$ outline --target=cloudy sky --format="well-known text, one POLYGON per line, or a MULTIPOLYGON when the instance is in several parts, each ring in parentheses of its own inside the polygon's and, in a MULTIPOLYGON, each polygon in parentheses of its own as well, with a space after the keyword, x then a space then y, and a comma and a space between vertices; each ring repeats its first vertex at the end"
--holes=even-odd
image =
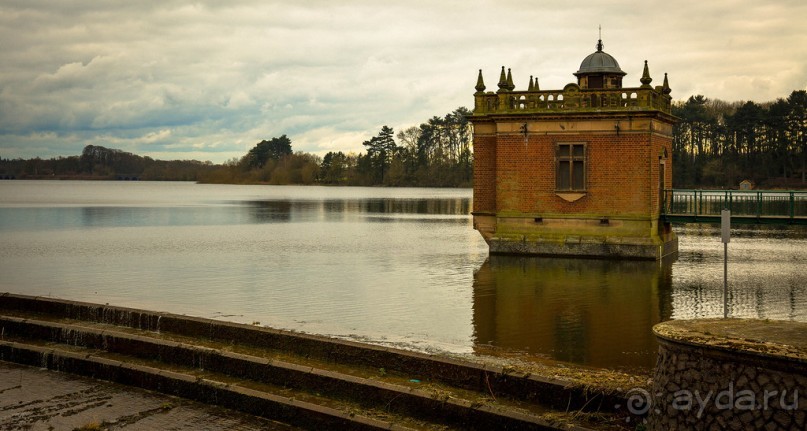
POLYGON ((286 134, 292 139, 293 149, 322 155, 330 150, 363 151, 361 143, 377 133, 383 124, 401 130, 462 106, 471 107, 478 69, 482 69, 489 90, 495 90, 501 66, 511 67, 517 90, 526 90, 530 74, 539 77, 541 89, 560 88, 571 81, 583 58, 595 50, 600 24, 606 52, 614 56, 627 74, 624 86, 638 86, 644 59, 648 60, 655 86, 667 71, 675 100, 695 94, 730 101, 770 101, 807 87, 807 3, 802 0, 571 1, 481 0, 447 1, 396 0, 196 1, 0 0, 0 158, 77 156, 86 144, 100 145, 161 159, 193 159, 219 162, 241 156, 261 140, 286 134))

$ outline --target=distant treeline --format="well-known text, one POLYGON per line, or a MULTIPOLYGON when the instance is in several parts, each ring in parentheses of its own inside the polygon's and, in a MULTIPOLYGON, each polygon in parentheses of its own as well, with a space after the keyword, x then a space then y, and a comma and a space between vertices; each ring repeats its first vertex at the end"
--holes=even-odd
POLYGON ((188 160, 163 161, 141 156, 115 149, 111 149, 100 146, 88 145, 83 150, 81 155, 43 159, 39 158, 27 159, 0 159, 0 178, 33 179, 109 179, 185 181, 198 181, 200 177, 218 168, 213 163, 188 160))
POLYGON ((307 153, 293 152, 290 139, 284 135, 258 144, 242 158, 228 161, 220 168, 201 176, 199 181, 219 183, 316 184, 374 186, 416 186, 471 187, 473 158, 471 147, 472 134, 467 117, 471 111, 461 107, 443 117, 434 117, 417 127, 411 127, 396 134, 392 128, 383 125, 377 135, 363 142, 366 152, 358 153, 328 152, 323 158, 307 153))
MULTIPOLYGON (((468 118, 471 112, 462 106, 443 117, 433 117, 417 127, 411 127, 396 133, 388 126, 382 126, 377 135, 363 142, 365 153, 328 152, 324 157, 292 150, 292 141, 285 135, 260 142, 245 155, 220 164, 187 160, 161 161, 113 149, 90 145, 84 148, 81 155, 48 159, 0 159, 0 177, 31 178, 175 180, 215 183, 302 184, 468 187, 472 185, 472 133, 468 118)), ((807 188, 807 91, 793 91, 788 98, 762 104, 751 102, 728 102, 708 99, 700 95, 690 97, 687 101, 674 104, 672 113, 681 120, 673 129, 673 183, 675 188, 736 188, 741 180, 749 179, 761 188, 807 188)))
POLYGON ((461 107, 442 117, 433 117, 418 127, 411 127, 394 134, 394 130, 384 125, 375 137, 363 142, 366 152, 357 155, 338 152, 331 152, 325 155, 321 163, 320 181, 327 184, 362 185, 468 187, 472 185, 473 156, 471 147, 472 133, 468 117, 471 113, 468 109, 461 107))
POLYGON ((235 158, 219 165, 208 162, 188 161, 160 161, 115 149, 89 145, 85 147, 80 156, 59 157, 50 159, 0 159, 0 177, 26 178, 175 180, 214 183, 259 184, 306 184, 464 187, 471 187, 472 173, 471 129, 467 117, 471 112, 461 107, 443 117, 434 117, 417 127, 411 127, 398 133, 397 138, 392 128, 384 125, 377 135, 363 142, 366 152, 358 153, 329 152, 323 158, 309 153, 292 151, 292 141, 285 135, 260 142, 241 158, 235 158))
POLYGON ((793 91, 789 97, 760 105, 752 101, 730 103, 719 100, 710 100, 700 95, 690 97, 686 102, 675 104, 672 113, 682 121, 674 127, 673 146, 673 185, 678 188, 736 188, 740 182, 746 179, 753 181, 759 188, 804 188, 807 184, 807 91, 793 91))

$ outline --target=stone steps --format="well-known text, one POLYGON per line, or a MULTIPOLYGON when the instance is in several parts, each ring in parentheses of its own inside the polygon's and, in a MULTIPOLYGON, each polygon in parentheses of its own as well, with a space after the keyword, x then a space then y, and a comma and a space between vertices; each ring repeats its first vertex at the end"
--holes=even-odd
POLYGON ((220 379, 215 373, 202 377, 198 375, 106 358, 101 355, 58 349, 51 346, 39 346, 23 343, 0 341, 0 353, 5 359, 13 362, 82 375, 113 382, 121 383, 225 407, 309 429, 345 429, 370 430, 385 429, 408 430, 425 428, 398 424, 393 415, 386 415, 393 420, 375 419, 365 410, 361 410, 362 414, 356 414, 357 410, 344 403, 319 403, 309 397, 299 400, 295 393, 279 394, 262 387, 255 389, 249 386, 236 384, 230 379, 220 379))
MULTIPOLYGON (((518 375, 476 364, 410 352, 252 326, 159 313, 47 299, 2 295, 0 299, 0 359, 71 372, 146 388, 233 408, 306 428, 377 429, 489 429, 581 430, 592 429, 575 418, 577 411, 596 406, 595 401, 615 402, 606 394, 586 394, 582 400, 575 389, 532 376, 518 375), (558 411, 557 404, 574 405, 584 403, 584 407, 558 411), (554 403, 541 403, 546 398, 554 399, 554 403)), ((597 426, 598 430, 616 427, 597 426)))

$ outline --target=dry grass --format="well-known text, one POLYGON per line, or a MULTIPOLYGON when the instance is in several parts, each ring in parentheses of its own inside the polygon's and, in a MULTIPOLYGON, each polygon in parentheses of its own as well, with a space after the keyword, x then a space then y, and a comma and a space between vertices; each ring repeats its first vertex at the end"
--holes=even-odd
POLYGON ((568 386, 579 386, 596 391, 608 393, 623 393, 630 389, 639 387, 647 389, 652 386, 652 370, 638 370, 631 372, 626 372, 600 368, 594 368, 546 360, 541 360, 534 357, 525 358, 519 355, 504 355, 500 354, 476 356, 461 356, 460 359, 477 363, 482 363, 501 367, 502 371, 508 374, 537 377, 556 380, 568 386))
POLYGON ((80 427, 74 429, 73 431, 99 431, 103 430, 102 425, 102 424, 94 421, 86 424, 80 427))

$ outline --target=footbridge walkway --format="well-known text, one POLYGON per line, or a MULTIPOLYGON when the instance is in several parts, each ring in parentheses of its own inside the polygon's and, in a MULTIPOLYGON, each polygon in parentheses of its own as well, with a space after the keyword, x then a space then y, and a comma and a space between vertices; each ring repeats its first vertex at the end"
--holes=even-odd
POLYGON ((740 224, 807 225, 807 191, 726 190, 704 190, 666 189, 664 193, 662 204, 662 219, 669 222, 688 223, 720 223, 721 211, 727 209, 731 211, 731 222, 740 224))

